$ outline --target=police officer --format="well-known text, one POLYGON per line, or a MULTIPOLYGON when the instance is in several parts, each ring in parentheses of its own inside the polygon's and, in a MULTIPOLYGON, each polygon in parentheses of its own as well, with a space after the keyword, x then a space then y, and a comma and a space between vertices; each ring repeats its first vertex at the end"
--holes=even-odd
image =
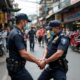
POLYGON ((62 33, 61 30, 62 32, 61 26, 61 22, 57 20, 52 20, 51 22, 50 20, 49 27, 54 33, 54 34, 51 38, 48 43, 48 45, 45 51, 45 55, 44 53, 42 60, 42 65, 41 69, 43 69, 47 63, 48 64, 50 65, 45 69, 44 70, 40 76, 38 80, 50 80, 52 78, 55 80, 66 80, 66 73, 68 69, 68 67, 66 57, 67 52, 69 44, 69 38, 61 34, 62 33))
POLYGON ((24 34, 23 36, 24 33, 22 31, 24 27, 26 24, 26 23, 30 22, 30 21, 27 16, 27 15, 23 13, 19 13, 21 14, 16 15, 16 25, 12 30, 9 35, 8 40, 8 44, 9 54, 9 58, 6 59, 7 63, 7 66, 8 72, 11 78, 11 80, 33 80, 31 76, 27 70, 26 71, 25 66, 26 60, 36 63, 38 66, 39 64, 39 63, 38 59, 31 54, 28 53, 26 49, 26 44, 24 40, 24 34))
POLYGON ((28 31, 30 45, 30 51, 34 51, 34 47, 35 43, 34 38, 35 40, 35 34, 34 27, 32 25, 31 28, 29 32, 28 31))

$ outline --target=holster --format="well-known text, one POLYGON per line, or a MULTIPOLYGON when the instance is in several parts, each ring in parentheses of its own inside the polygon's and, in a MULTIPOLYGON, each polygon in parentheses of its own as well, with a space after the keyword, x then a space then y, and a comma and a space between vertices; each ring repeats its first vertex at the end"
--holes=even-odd
POLYGON ((66 73, 68 70, 68 61, 65 59, 60 59, 59 61, 60 67, 61 65, 64 69, 66 73))
POLYGON ((21 68, 25 66, 25 62, 20 62, 16 60, 8 58, 6 59, 7 65, 7 67, 8 71, 12 72, 16 72, 17 71, 21 68))

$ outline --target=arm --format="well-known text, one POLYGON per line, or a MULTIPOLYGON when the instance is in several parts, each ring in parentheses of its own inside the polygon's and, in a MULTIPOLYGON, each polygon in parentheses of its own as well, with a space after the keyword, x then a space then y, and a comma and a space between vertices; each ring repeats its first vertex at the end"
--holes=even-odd
MULTIPOLYGON (((64 51, 62 50, 57 50, 57 52, 52 55, 52 56, 47 59, 45 59, 45 58, 41 60, 40 65, 40 69, 43 69, 45 66, 47 64, 58 59, 63 55, 64 51)), ((44 55, 44 58, 47 54, 46 52, 44 55)))
POLYGON ((35 63, 39 65, 39 61, 36 57, 29 53, 24 49, 20 50, 19 51, 19 52, 21 56, 22 57, 27 60, 35 63))
POLYGON ((65 37, 62 37, 58 46, 58 49, 57 50, 52 56, 45 60, 46 61, 46 65, 47 64, 58 59, 64 55, 62 54, 67 54, 65 52, 67 51, 69 44, 69 38, 65 37))
POLYGON ((42 56, 43 61, 46 57, 47 55, 47 49, 46 47, 42 56))
POLYGON ((32 62, 34 62, 39 65, 39 61, 36 57, 31 54, 29 54, 26 50, 26 48, 24 44, 22 36, 18 35, 17 34, 14 38, 15 46, 19 53, 22 58, 23 56, 23 58, 32 62))
POLYGON ((64 51, 62 50, 57 50, 57 52, 52 55, 52 56, 45 60, 46 64, 47 64, 60 58, 64 53, 64 51))
MULTIPOLYGON (((49 58, 44 60, 45 62, 45 64, 47 64, 58 59, 62 56, 63 56, 64 53, 65 55, 65 50, 66 52, 69 46, 69 38, 67 38, 63 37, 60 41, 60 43, 59 43, 57 51, 50 57, 49 58)), ((43 62, 43 64, 44 64, 44 63, 43 62)))
POLYGON ((44 68, 46 64, 45 61, 47 59, 45 59, 47 55, 47 48, 46 48, 43 54, 41 59, 40 60, 40 67, 39 65, 40 69, 43 69, 44 68))

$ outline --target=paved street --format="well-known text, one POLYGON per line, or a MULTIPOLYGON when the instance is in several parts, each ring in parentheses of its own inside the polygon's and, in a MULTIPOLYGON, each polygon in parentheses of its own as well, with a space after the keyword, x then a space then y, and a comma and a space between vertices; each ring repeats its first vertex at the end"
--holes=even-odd
MULTIPOLYGON (((80 54, 75 52, 73 52, 69 47, 67 58, 69 61, 69 70, 67 76, 67 80, 80 80, 80 54)), ((38 80, 37 79, 39 76, 42 70, 39 69, 36 64, 29 62, 27 62, 26 66, 25 66, 31 74, 34 80, 38 80)), ((7 74, 6 68, 5 61, 4 63, 0 63, 0 80, 6 80, 6 79, 9 80, 11 79, 7 78, 9 79, 6 78, 7 76, 6 72, 7 74), (4 77, 3 78, 3 76, 4 76, 4 77)), ((35 52, 31 54, 33 54, 37 57, 40 58, 43 53, 43 50, 44 48, 38 46, 40 45, 36 44, 35 47, 35 52)), ((29 48, 28 46, 28 50, 29 52, 29 48)), ((29 46, 29 43, 28 44, 29 46)))
POLYGON ((67 58, 69 61, 69 67, 68 76, 68 80, 80 80, 80 53, 73 52, 70 48, 68 52, 67 58))
POLYGON ((5 59, 6 61, 6 56, 5 55, 2 57, 0 57, 0 80, 6 80, 8 76, 7 75, 6 64, 5 59))
MULTIPOLYGON (((67 80, 80 80, 80 54, 75 52, 73 52, 69 47, 67 58, 69 62, 69 70, 67 74, 67 80)), ((34 79, 34 80, 38 80, 37 79, 39 76, 41 72, 41 70, 37 67, 38 66, 30 62, 29 61, 26 65, 26 67, 29 71, 34 79)), ((40 57, 43 53, 43 49, 45 48, 40 48, 37 43, 35 46, 35 53, 33 53, 35 56, 40 57)))

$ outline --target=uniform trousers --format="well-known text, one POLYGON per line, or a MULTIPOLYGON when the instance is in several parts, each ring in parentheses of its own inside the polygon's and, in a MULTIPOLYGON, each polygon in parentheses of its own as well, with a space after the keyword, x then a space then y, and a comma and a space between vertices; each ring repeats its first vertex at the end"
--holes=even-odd
POLYGON ((60 68, 56 67, 53 68, 47 67, 41 74, 39 78, 37 79, 40 80, 51 80, 49 79, 58 80, 66 80, 66 73, 63 68, 58 67, 60 68))
POLYGON ((11 80, 33 80, 32 76, 30 75, 28 71, 24 68, 23 68, 19 70, 14 73, 12 73, 12 72, 8 70, 9 75, 11 78, 11 80))

